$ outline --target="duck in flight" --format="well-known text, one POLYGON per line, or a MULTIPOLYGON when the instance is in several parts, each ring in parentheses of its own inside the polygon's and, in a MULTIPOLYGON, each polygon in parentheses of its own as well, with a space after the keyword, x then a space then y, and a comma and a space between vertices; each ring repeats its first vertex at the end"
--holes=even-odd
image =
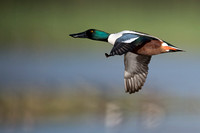
POLYGON ((69 35, 75 38, 88 38, 94 40, 102 41, 107 42, 113 45, 113 47, 110 53, 109 54, 105 53, 105 56, 108 57, 116 55, 123 55, 124 53, 124 66, 125 64, 124 81, 126 93, 127 92, 131 94, 139 91, 142 87, 147 77, 148 71, 148 65, 150 62, 152 55, 158 55, 156 54, 175 52, 182 51, 184 51, 180 49, 156 37, 141 32, 131 31, 127 30, 116 33, 110 34, 106 32, 99 30, 94 29, 90 29, 83 32, 69 35))

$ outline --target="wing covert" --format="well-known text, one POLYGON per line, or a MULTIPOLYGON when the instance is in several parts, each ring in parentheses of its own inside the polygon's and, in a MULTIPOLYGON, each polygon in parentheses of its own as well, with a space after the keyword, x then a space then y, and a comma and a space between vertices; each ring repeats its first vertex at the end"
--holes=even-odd
POLYGON ((107 57, 117 55, 122 55, 128 52, 130 52, 134 51, 134 50, 139 48, 141 45, 141 47, 145 44, 151 41, 152 39, 152 38, 145 36, 139 36, 141 37, 136 36, 133 38, 129 38, 129 40, 126 36, 126 40, 124 39, 123 41, 121 38, 117 39, 109 55, 107 53, 106 55, 107 57))

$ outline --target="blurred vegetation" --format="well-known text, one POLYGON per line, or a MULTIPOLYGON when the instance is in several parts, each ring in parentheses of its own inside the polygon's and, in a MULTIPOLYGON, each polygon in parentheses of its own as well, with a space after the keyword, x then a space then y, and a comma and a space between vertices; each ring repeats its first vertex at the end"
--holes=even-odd
POLYGON ((200 27, 199 25, 200 19, 199 15, 200 11, 199 4, 200 6, 200 1, 196 0, 169 0, 165 1, 153 0, 149 1, 141 0, 142 1, 134 0, 121 1, 111 0, 110 1, 104 0, 83 0, 66 1, 62 0, 56 1, 49 0, 41 1, 9 0, 7 1, 1 2, 0 9, 0 14, 1 18, 0 25, 0 44, 2 48, 11 49, 27 48, 34 49, 41 49, 45 50, 47 49, 68 47, 65 50, 73 48, 92 46, 90 45, 70 45, 76 43, 97 43, 79 39, 75 41, 67 35, 69 34, 83 31, 90 28, 97 28, 112 33, 127 29, 140 31, 155 35, 178 46, 187 45, 197 45, 199 41, 200 27))
POLYGON ((38 122, 42 119, 55 118, 63 118, 67 119, 74 118, 72 119, 83 117, 81 116, 96 114, 96 116, 105 115, 107 103, 111 103, 115 104, 120 107, 120 110, 128 116, 131 115, 136 115, 141 112, 141 109, 148 104, 153 104, 161 106, 164 111, 166 115, 172 114, 179 115, 199 115, 200 111, 199 98, 197 97, 187 97, 170 94, 159 93, 154 91, 153 93, 139 93, 130 95, 125 93, 115 94, 107 92, 104 93, 100 92, 95 88, 86 88, 83 87, 79 88, 74 88, 81 91, 71 91, 73 92, 63 91, 51 92, 35 90, 17 91, 4 91, 0 93, 0 123, 1 125, 18 123, 19 122, 33 121, 38 122))

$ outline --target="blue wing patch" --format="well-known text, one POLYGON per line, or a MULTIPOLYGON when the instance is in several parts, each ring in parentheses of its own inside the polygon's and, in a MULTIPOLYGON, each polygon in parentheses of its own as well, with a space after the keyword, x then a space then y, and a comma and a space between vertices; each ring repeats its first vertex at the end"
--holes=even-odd
POLYGON ((117 39, 114 46, 119 43, 121 43, 129 40, 135 38, 140 37, 138 35, 130 33, 124 33, 121 37, 117 39))
POLYGON ((124 33, 121 37, 117 39, 115 43, 113 48, 110 53, 110 56, 117 55, 121 55, 130 51, 133 49, 134 45, 131 45, 132 42, 126 43, 128 41, 135 38, 135 39, 139 37, 140 36, 130 33, 124 33))

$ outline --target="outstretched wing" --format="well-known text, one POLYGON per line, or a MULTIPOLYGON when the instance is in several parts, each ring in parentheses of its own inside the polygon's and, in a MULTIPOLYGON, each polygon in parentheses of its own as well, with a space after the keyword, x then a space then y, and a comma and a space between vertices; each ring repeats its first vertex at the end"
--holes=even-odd
POLYGON ((129 94, 139 91, 141 89, 146 79, 148 72, 148 65, 150 61, 151 57, 152 56, 138 55, 131 52, 129 52, 124 55, 124 63, 125 67, 124 80, 126 92, 131 93, 129 94))
POLYGON ((115 43, 115 44, 110 53, 110 56, 119 55, 121 55, 133 50, 134 47, 135 46, 130 43, 115 43))
POLYGON ((123 34, 123 36, 116 40, 116 41, 113 48, 112 49, 109 55, 109 56, 120 55, 125 54, 125 53, 134 51, 134 49, 136 49, 140 47, 141 45, 141 47, 145 44, 151 41, 153 38, 146 36, 139 36, 132 34, 128 33, 130 34, 123 34))

